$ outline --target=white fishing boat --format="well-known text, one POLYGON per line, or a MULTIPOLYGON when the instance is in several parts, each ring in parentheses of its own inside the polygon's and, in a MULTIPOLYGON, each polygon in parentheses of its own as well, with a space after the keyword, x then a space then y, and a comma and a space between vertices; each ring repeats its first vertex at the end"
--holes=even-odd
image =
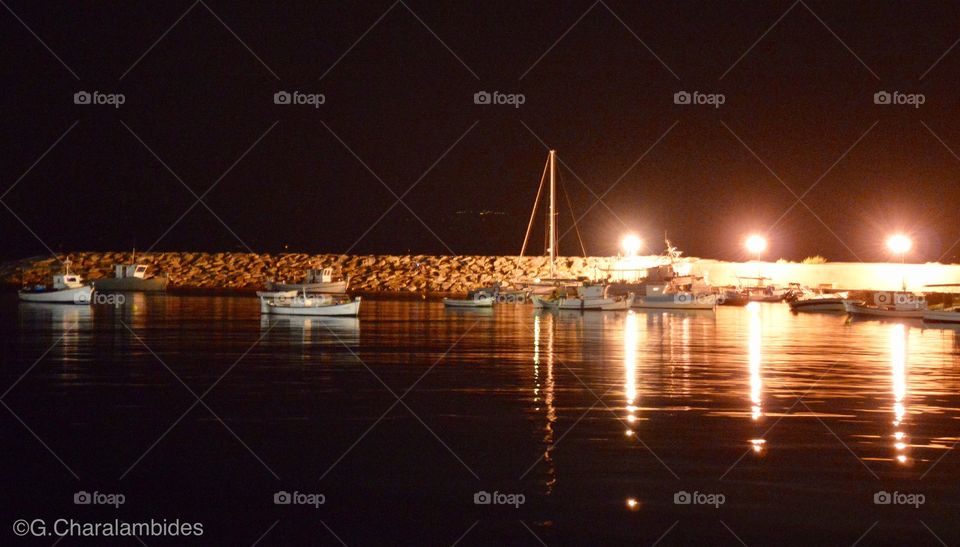
POLYGON ((689 273, 681 275, 677 270, 681 252, 665 238, 666 250, 659 260, 666 262, 646 269, 646 274, 639 286, 638 294, 634 300, 633 307, 642 308, 665 309, 714 310, 719 300, 711 287, 703 278, 689 273))
POLYGON ((459 299, 443 298, 443 303, 445 307, 456 308, 491 308, 496 300, 495 296, 480 296, 473 298, 459 299))
POLYGON ((874 298, 875 304, 848 300, 844 301, 845 312, 853 316, 860 316, 899 319, 922 319, 924 312, 928 311, 926 302, 922 295, 902 291, 890 293, 877 293, 874 298))
POLYGON ((268 299, 285 298, 291 299, 297 296, 298 291, 294 290, 288 290, 286 291, 257 291, 256 295, 261 298, 270 298, 268 299))
POLYGON ((83 283, 81 276, 70 273, 70 262, 68 259, 64 264, 66 272, 52 276, 52 285, 36 285, 19 290, 19 300, 26 302, 61 304, 74 304, 89 305, 92 301, 93 287, 83 283))
POLYGON ((302 282, 297 283, 275 282, 271 280, 266 283, 266 291, 274 292, 281 291, 306 291, 309 293, 342 294, 346 293, 349 283, 349 278, 339 274, 335 274, 332 268, 323 268, 321 269, 311 269, 307 270, 305 278, 302 282))
POLYGON ((537 295, 531 296, 535 307, 547 309, 582 311, 603 311, 628 310, 633 305, 635 297, 632 292, 625 295, 613 296, 608 293, 608 285, 601 283, 594 284, 585 284, 576 288, 576 294, 570 296, 563 294, 547 297, 537 295))
POLYGON ((792 297, 788 297, 787 302, 791 311, 802 312, 842 312, 846 311, 844 303, 847 299, 848 293, 835 293, 805 294, 792 297))
POLYGON ((305 291, 301 291, 291 298, 286 296, 274 297, 261 297, 261 313, 279 315, 310 316, 341 317, 357 317, 359 313, 361 298, 357 297, 350 301, 349 297, 320 294, 309 294, 305 291))
POLYGON ((956 307, 952 308, 933 311, 929 310, 922 313, 922 319, 924 324, 931 324, 951 326, 960 326, 960 307, 956 307))
POLYGON ((650 294, 636 297, 633 306, 637 308, 666 309, 711 310, 713 310, 717 307, 717 295, 708 293, 697 294, 685 291, 675 292, 666 290, 660 294, 650 294))

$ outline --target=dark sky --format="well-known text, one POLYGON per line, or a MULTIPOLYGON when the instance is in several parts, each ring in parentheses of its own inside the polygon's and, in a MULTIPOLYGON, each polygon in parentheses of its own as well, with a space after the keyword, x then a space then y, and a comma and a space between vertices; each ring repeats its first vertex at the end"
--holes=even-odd
MULTIPOLYGON (((563 179, 590 254, 614 254, 622 233, 635 230, 659 252, 663 231, 690 256, 743 259, 742 240, 749 232, 770 232, 769 258, 822 255, 832 260, 886 260, 883 238, 898 229, 914 235, 913 261, 960 260, 960 158, 960 46, 960 4, 945 2, 533 2, 362 2, 338 4, 209 2, 91 3, 86 8, 10 0, 0 14, 3 77, 2 250, 6 258, 59 250, 231 250, 378 253, 517 254, 549 146, 558 149, 563 179), (74 105, 73 93, 82 90, 124 94, 123 106, 74 105), (482 90, 524 94, 524 105, 475 105, 472 96, 482 90), (278 90, 325 94, 323 106, 273 104, 278 90), (723 106, 674 105, 674 92, 723 93, 723 106), (921 107, 874 104, 874 92, 885 91, 924 95, 921 107)), ((560 244, 567 255, 580 249, 572 232, 560 244)), ((538 224, 535 249, 542 250, 543 230, 538 224)), ((562 209, 562 228, 569 226, 569 211, 562 209)))

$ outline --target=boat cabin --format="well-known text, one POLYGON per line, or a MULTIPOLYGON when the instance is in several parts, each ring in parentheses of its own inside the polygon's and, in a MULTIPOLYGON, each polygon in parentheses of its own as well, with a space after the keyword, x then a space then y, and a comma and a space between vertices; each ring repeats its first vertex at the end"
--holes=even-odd
POLYGON ((305 282, 308 283, 331 283, 335 281, 332 268, 324 268, 322 269, 308 269, 305 282))
POLYGON ((119 279, 126 278, 134 278, 145 279, 148 268, 148 265, 136 264, 130 265, 115 265, 115 278, 119 279))
POLYGON ((56 290, 78 288, 83 286, 82 280, 80 276, 73 274, 59 274, 53 276, 53 288, 56 290))

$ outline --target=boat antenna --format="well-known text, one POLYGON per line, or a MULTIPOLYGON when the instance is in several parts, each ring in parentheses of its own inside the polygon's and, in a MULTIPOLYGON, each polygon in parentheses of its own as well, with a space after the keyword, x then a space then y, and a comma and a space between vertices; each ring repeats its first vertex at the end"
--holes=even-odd
POLYGON ((549 152, 550 180, 550 207, 549 232, 550 244, 549 249, 551 278, 556 278, 556 273, 555 260, 557 248, 556 211, 556 178, 555 161, 556 151, 552 149, 549 152))

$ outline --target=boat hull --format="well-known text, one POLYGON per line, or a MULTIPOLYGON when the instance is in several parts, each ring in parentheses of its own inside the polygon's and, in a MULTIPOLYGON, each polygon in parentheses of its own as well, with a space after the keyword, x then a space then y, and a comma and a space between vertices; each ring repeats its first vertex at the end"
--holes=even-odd
POLYGON ((444 298, 443 303, 445 307, 458 308, 488 308, 492 307, 495 299, 492 297, 483 297, 485 298, 467 299, 456 299, 444 298))
POLYGON ((927 311, 923 313, 922 318, 924 323, 929 324, 949 325, 960 326, 960 311, 956 310, 946 310, 942 311, 927 311))
POLYGON ((788 303, 792 311, 801 312, 842 312, 847 310, 844 304, 844 299, 840 298, 813 298, 811 299, 797 300, 788 303))
POLYGON ((350 302, 339 304, 315 305, 317 306, 305 305, 293 305, 279 304, 272 302, 267 302, 262 306, 262 312, 273 315, 296 316, 327 317, 358 317, 360 308, 360 297, 350 302))
POLYGON ((106 278, 93 281, 93 285, 96 290, 103 292, 161 292, 166 290, 169 279, 165 276, 160 277, 154 277, 145 279, 132 277, 122 278, 106 278))
POLYGON ((889 309, 870 306, 858 302, 844 301, 845 310, 848 314, 858 316, 903 319, 922 319, 926 310, 922 309, 889 309))
POLYGON ((279 292, 290 291, 313 293, 338 294, 343 294, 347 292, 348 281, 337 281, 325 283, 321 282, 315 283, 280 283, 268 282, 266 287, 267 291, 279 292))
POLYGON ((633 304, 635 298, 632 293, 624 297, 608 298, 579 298, 575 297, 569 298, 550 299, 542 298, 536 295, 532 296, 535 307, 539 307, 545 309, 567 311, 606 311, 629 310, 633 304))
POLYGON ((92 301, 92 296, 94 289, 92 286, 85 286, 76 288, 37 292, 31 291, 19 291, 19 299, 24 302, 59 304, 68 304, 89 305, 92 301))
POLYGON ((692 294, 674 294, 668 295, 638 296, 635 300, 632 306, 636 308, 669 309, 706 310, 714 310, 717 304, 717 299, 715 294, 697 296, 692 294))

